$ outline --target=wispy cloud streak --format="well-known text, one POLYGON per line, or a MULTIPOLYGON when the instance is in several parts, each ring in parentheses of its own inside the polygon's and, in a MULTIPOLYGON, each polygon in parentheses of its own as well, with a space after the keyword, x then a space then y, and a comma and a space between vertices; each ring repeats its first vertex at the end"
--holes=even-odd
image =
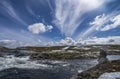
POLYGON ((92 10, 97 8, 102 5, 105 1, 106 0, 55 0, 56 9, 55 12, 55 18, 54 22, 58 27, 58 28, 61 32, 67 36, 72 36, 75 32, 75 31, 79 26, 83 19, 83 17, 81 20, 81 16, 85 13, 92 10))
POLYGON ((47 7, 48 8, 53 12, 54 11, 53 7, 51 3, 53 2, 49 0, 30 0, 28 1, 26 0, 26 4, 25 7, 29 13, 33 16, 36 16, 39 15, 35 13, 40 11, 36 11, 35 9, 38 8, 38 10, 41 10, 39 9, 42 5, 42 7, 47 7))
POLYGON ((22 24, 24 25, 27 25, 27 23, 25 23, 18 15, 13 7, 10 3, 9 1, 2 1, 2 2, 0 2, 1 5, 2 5, 2 10, 1 11, 3 11, 2 13, 3 13, 3 15, 7 16, 9 18, 11 17, 14 18, 14 21, 16 21, 16 20, 22 24), (5 14, 4 11, 7 12, 8 15, 5 14), (9 16, 8 16, 9 15, 9 16))
POLYGON ((120 26, 120 16, 119 12, 113 12, 113 13, 106 15, 105 14, 99 15, 94 18, 94 21, 93 21, 89 23, 90 27, 87 29, 81 34, 80 34, 79 38, 85 38, 92 34, 96 34, 94 33, 101 31, 106 31, 116 28, 120 26))

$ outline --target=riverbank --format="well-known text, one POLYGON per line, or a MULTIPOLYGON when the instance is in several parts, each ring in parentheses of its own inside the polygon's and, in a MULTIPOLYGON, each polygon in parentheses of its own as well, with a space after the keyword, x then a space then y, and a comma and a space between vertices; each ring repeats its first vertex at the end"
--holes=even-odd
POLYGON ((72 78, 73 79, 98 79, 100 76, 101 75, 107 72, 107 73, 110 72, 120 72, 120 60, 112 60, 114 61, 110 61, 106 63, 99 64, 94 67, 87 70, 83 72, 78 74, 77 76, 72 78))

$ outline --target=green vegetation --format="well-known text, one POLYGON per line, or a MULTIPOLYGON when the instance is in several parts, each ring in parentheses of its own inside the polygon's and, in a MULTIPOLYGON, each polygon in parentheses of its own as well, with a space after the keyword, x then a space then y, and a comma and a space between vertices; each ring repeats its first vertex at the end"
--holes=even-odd
POLYGON ((33 53, 30 58, 33 59, 38 59, 36 60, 45 59, 73 59, 86 58, 94 58, 98 56, 100 54, 97 52, 88 52, 84 53, 86 52, 72 51, 74 52, 70 51, 72 52, 68 51, 59 51, 61 52, 47 53, 33 53))
POLYGON ((21 47, 16 49, 21 50, 27 50, 37 52, 45 52, 55 50, 60 50, 66 46, 58 46, 46 47, 35 47, 29 46, 27 47, 21 47))
POLYGON ((89 45, 85 46, 81 46, 79 47, 73 46, 69 46, 67 49, 66 46, 60 46, 44 47, 31 47, 33 46, 29 47, 31 46, 25 47, 20 47, 15 49, 11 49, 3 47, 0 47, 0 52, 6 52, 15 53, 19 53, 19 51, 26 51, 31 54, 30 58, 33 59, 71 59, 86 58, 95 58, 99 56, 100 48, 106 47, 107 54, 112 55, 120 55, 120 45, 89 45))

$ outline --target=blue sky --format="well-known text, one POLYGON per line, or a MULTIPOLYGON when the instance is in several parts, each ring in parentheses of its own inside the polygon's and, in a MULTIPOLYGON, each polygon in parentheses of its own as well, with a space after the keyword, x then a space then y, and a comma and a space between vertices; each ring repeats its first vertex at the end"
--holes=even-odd
MULTIPOLYGON (((59 41, 63 41, 64 39, 68 38, 72 40, 78 41, 81 39, 87 39, 95 37, 98 38, 104 38, 109 37, 120 36, 120 4, 120 0, 0 0, 0 40, 12 41, 19 42, 19 44, 26 45, 40 45, 59 42, 59 41)), ((3 42, 2 45, 4 44, 3 42)))

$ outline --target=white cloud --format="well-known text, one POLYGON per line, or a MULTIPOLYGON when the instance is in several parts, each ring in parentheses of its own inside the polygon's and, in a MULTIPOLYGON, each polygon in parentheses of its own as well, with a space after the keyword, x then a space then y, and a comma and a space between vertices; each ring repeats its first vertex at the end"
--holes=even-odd
POLYGON ((11 48, 14 48, 24 46, 33 46, 33 44, 31 43, 22 42, 14 40, 13 40, 3 39, 5 40, 0 40, 0 46, 11 48))
POLYGON ((68 37, 64 38, 66 39, 61 39, 59 43, 59 45, 75 45, 76 43, 72 38, 68 37))
POLYGON ((109 24, 99 30, 104 31, 105 31, 116 28, 120 26, 120 15, 119 15, 115 16, 115 17, 111 19, 112 24, 109 25, 109 24))
POLYGON ((6 40, 0 40, 0 46, 8 47, 11 48, 19 46, 18 45, 17 41, 15 40, 10 40, 4 39, 6 40))
POLYGON ((28 25, 30 26, 28 27, 29 31, 30 31, 34 34, 37 34, 46 32, 45 25, 41 23, 36 23, 32 25, 28 25))
POLYGON ((10 44, 12 45, 8 47, 12 47, 27 46, 41 46, 47 44, 45 43, 50 41, 54 40, 50 38, 45 36, 36 34, 32 34, 29 32, 25 30, 23 30, 20 32, 15 30, 11 30, 7 28, 4 27, 0 29, 1 34, 0 35, 1 38, 4 38, 10 40, 8 39, 12 39, 16 41, 16 43, 12 44, 10 44))
POLYGON ((48 30, 52 30, 53 28, 53 26, 49 25, 47 25, 46 29, 48 30))
POLYGON ((95 37, 89 38, 85 40, 86 39, 82 40, 82 39, 78 41, 76 41, 73 39, 69 37, 64 38, 66 39, 61 39, 58 43, 57 45, 88 45, 97 44, 101 44, 102 45, 107 44, 120 45, 120 36, 109 36, 107 37, 99 37, 101 38, 95 37))
POLYGON ((91 26, 78 36, 78 38, 85 38, 89 36, 90 35, 94 34, 99 31, 105 31, 110 30, 116 28, 120 26, 120 14, 117 14, 120 12, 113 12, 113 13, 106 15, 105 14, 99 15, 94 18, 94 21, 93 21, 88 24, 91 26))
POLYGON ((96 17, 93 22, 90 22, 91 27, 92 26, 93 26, 97 27, 94 29, 99 30, 101 25, 102 27, 108 20, 108 19, 105 15, 105 14, 102 15, 100 15, 96 16, 96 17))
POLYGON ((15 40, 0 40, 0 46, 10 45, 11 44, 15 42, 15 40))
POLYGON ((120 26, 120 14, 114 16, 112 15, 108 15, 102 14, 104 15, 100 15, 96 17, 94 21, 90 23, 92 26, 95 26, 97 31, 105 31, 116 28, 119 26, 120 26))
POLYGON ((87 29, 77 37, 80 38, 85 38, 89 36, 90 34, 94 32, 95 35, 95 31, 101 28, 98 26, 102 26, 108 21, 106 16, 105 15, 105 14, 102 15, 100 15, 96 16, 93 22, 90 22, 90 27, 87 29))
POLYGON ((36 23, 28 26, 28 30, 34 34, 45 33, 45 32, 53 29, 54 28, 50 25, 47 25, 47 26, 42 23, 36 23))
POLYGON ((56 41, 52 41, 44 42, 40 40, 38 40, 36 44, 31 43, 29 42, 30 43, 24 42, 22 42, 14 40, 0 40, 0 46, 2 46, 12 48, 24 46, 50 46, 63 45, 61 46, 68 45, 68 46, 75 45, 81 45, 81 44, 85 45, 100 44, 102 45, 107 44, 113 44, 117 45, 115 44, 120 45, 120 36, 108 36, 110 37, 105 37, 99 38, 95 37, 84 40, 80 39, 82 40, 78 41, 78 42, 73 39, 69 37, 64 38, 66 39, 62 39, 58 42, 56 41))
POLYGON ((120 46, 120 36, 108 36, 110 37, 105 37, 99 38, 95 37, 84 40, 80 40, 80 42, 78 43, 85 44, 119 44, 120 46))
POLYGON ((55 3, 56 8, 55 11, 55 18, 54 22, 58 27, 61 32, 66 35, 69 36, 73 35, 75 31, 78 27, 82 21, 84 19, 81 19, 81 16, 85 13, 89 11, 93 10, 99 7, 107 1, 105 0, 56 0, 55 3))

